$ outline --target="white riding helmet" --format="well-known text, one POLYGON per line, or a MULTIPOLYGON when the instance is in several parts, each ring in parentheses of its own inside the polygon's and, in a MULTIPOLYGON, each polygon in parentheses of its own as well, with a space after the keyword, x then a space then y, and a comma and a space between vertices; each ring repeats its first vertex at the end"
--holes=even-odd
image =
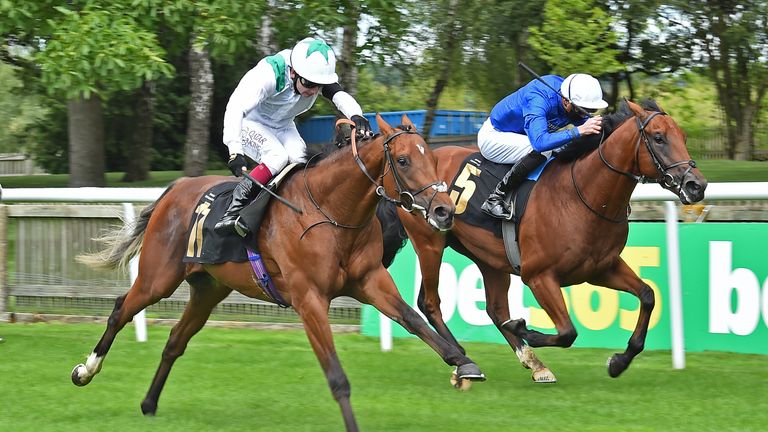
POLYGON ((295 45, 291 52, 291 66, 298 75, 313 83, 322 84, 331 84, 338 81, 338 76, 335 71, 336 63, 336 57, 331 47, 320 39, 310 37, 304 39, 295 45))
POLYGON ((600 109, 608 107, 608 103, 602 99, 603 95, 601 87, 597 79, 588 74, 577 73, 569 75, 562 83, 560 88, 562 96, 568 98, 577 106, 587 109, 600 109))

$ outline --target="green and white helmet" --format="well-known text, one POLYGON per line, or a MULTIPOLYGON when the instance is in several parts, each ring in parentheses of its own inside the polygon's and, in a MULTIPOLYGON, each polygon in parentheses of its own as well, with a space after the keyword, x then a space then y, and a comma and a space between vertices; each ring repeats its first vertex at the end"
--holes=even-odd
POLYGON ((309 81, 319 84, 331 84, 337 82, 339 78, 335 71, 336 63, 336 58, 332 48, 321 39, 309 37, 297 43, 291 52, 291 66, 297 74, 309 81))
POLYGON ((587 109, 601 109, 607 107, 608 103, 602 99, 603 95, 601 87, 598 80, 589 74, 578 73, 569 75, 561 84, 561 94, 572 101, 577 106, 587 109))

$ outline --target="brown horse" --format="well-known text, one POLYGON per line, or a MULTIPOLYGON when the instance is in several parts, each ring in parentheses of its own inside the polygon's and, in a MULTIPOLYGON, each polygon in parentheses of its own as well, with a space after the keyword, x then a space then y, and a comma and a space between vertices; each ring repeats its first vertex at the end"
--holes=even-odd
MULTIPOLYGON (((359 430, 350 403, 350 385, 337 357, 328 316, 329 304, 334 297, 349 296, 371 305, 422 339, 464 378, 483 380, 484 376, 473 362, 456 347, 443 339, 401 298, 391 277, 381 263, 383 250, 380 225, 374 216, 376 205, 382 198, 418 211, 432 227, 442 231, 451 228, 455 208, 435 171, 436 163, 431 151, 405 115, 402 127, 393 128, 377 116, 380 134, 368 141, 339 150, 286 180, 279 190, 281 196, 299 207, 300 214, 276 202, 269 208, 256 238, 266 267, 281 297, 296 310, 302 321, 309 340, 325 374, 333 396, 339 404, 347 431, 359 430)), ((231 177, 208 176, 180 179, 171 185, 158 200, 144 210, 134 226, 113 234, 111 247, 100 254, 85 256, 84 262, 109 267, 125 266, 132 257, 139 253, 138 275, 127 294, 117 299, 103 336, 85 362, 75 367, 71 375, 74 385, 87 385, 99 371, 103 361, 118 332, 141 310, 171 295, 185 278, 191 287, 190 299, 180 320, 172 329, 158 369, 140 409, 147 415, 155 414, 160 394, 175 360, 182 355, 191 337, 201 329, 215 306, 234 289, 249 297, 272 301, 255 278, 248 262, 230 262, 213 265, 183 263, 190 221, 199 200, 213 185, 233 181, 231 177)))
MULTIPOLYGON (((701 201, 707 182, 691 159, 685 145, 686 137, 680 127, 651 100, 645 108, 628 101, 622 111, 604 117, 605 140, 598 136, 585 137, 554 159, 545 169, 533 189, 519 228, 521 267, 519 274, 556 326, 557 334, 550 335, 529 329, 523 319, 510 319, 507 296, 513 269, 507 258, 503 241, 490 232, 457 218, 453 229, 446 235, 430 229, 411 215, 399 211, 399 217, 418 256, 422 277, 418 306, 438 333, 464 351, 443 321, 438 293, 438 278, 444 248, 450 246, 473 261, 478 266, 484 281, 488 314, 525 366, 533 370, 533 380, 539 382, 555 382, 555 377, 539 360, 529 347, 550 346, 569 347, 578 335, 569 316, 560 288, 584 282, 631 293, 640 299, 640 313, 626 350, 609 358, 608 371, 611 377, 619 376, 643 348, 655 299, 652 289, 638 277, 620 257, 628 236, 628 206, 631 195, 638 181, 652 181, 675 193, 684 204, 701 201)), ((440 179, 455 179, 468 155, 476 152, 477 148, 443 147, 435 150, 440 179)), ((385 256, 391 258, 402 245, 397 235, 396 212, 383 210, 378 212, 383 225, 396 232, 385 232, 385 256)), ((457 213, 461 213, 473 190, 470 186, 457 199, 457 213)))

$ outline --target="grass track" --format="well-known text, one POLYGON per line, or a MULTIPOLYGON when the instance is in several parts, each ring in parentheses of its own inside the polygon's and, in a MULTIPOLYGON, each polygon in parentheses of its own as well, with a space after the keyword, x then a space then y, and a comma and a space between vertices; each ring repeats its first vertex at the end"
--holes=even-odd
MULTIPOLYGON (((393 352, 380 353, 377 340, 354 334, 340 334, 335 337, 339 354, 352 386, 352 402, 362 431, 657 431, 768 431, 768 356, 721 353, 688 353, 686 370, 672 371, 669 351, 644 352, 623 376, 613 380, 606 375, 605 362, 612 350, 539 348, 538 355, 556 373, 560 381, 553 385, 532 384, 529 374, 505 346, 479 343, 465 344, 471 356, 490 378, 464 394, 448 387, 449 369, 426 345, 416 340, 396 340, 393 352)), ((108 429, 121 432, 182 431, 343 431, 341 416, 303 332, 242 329, 206 328, 193 339, 185 355, 177 361, 160 401, 156 418, 144 418, 138 409, 157 366, 170 327, 150 326, 148 343, 136 343, 131 325, 118 336, 100 374, 84 389, 70 383, 69 373, 75 364, 83 361, 103 332, 102 324, 0 324, 0 334, 6 341, 0 345, 0 431, 88 431, 108 429)))

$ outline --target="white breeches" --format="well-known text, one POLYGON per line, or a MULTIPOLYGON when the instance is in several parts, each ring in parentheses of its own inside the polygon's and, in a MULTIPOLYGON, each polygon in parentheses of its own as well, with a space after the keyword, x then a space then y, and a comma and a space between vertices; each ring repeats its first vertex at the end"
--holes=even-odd
MULTIPOLYGON (((490 119, 486 119, 479 131, 477 136, 479 149, 482 155, 487 159, 496 163, 511 164, 515 163, 530 152, 534 150, 530 143, 530 141, 526 135, 512 132, 504 132, 496 130, 491 124, 490 119)), ((547 156, 551 155, 551 150, 541 153, 547 156)))
POLYGON ((306 162, 306 145, 294 124, 282 129, 274 129, 252 121, 244 120, 241 132, 241 138, 245 155, 256 162, 265 164, 274 176, 290 163, 299 163, 306 162))

